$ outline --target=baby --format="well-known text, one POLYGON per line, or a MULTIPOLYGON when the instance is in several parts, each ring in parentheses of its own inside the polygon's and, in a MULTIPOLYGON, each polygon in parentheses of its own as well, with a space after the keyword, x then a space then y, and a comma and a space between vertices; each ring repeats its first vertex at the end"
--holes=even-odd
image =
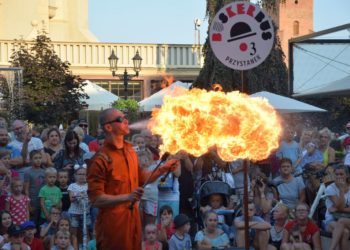
MULTIPOLYGON (((228 209, 224 206, 223 205, 223 197, 222 195, 218 193, 214 193, 209 196, 209 201, 208 205, 205 206, 200 208, 200 210, 203 214, 208 211, 211 210, 215 211, 216 213, 220 210, 224 210, 228 209)), ((225 224, 225 219, 224 215, 218 215, 218 223, 221 224, 225 224)))

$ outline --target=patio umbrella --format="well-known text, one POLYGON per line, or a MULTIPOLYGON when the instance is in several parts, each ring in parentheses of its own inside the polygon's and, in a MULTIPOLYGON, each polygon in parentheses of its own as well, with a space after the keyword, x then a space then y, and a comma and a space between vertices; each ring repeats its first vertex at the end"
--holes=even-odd
POLYGON ((94 83, 88 80, 84 81, 86 84, 83 88, 84 92, 90 97, 87 99, 82 98, 81 101, 85 101, 89 106, 88 105, 88 110, 99 110, 103 109, 110 108, 112 103, 117 100, 119 99, 119 97, 110 92, 94 83))
POLYGON ((312 112, 326 112, 327 110, 322 109, 312 105, 287 97, 271 93, 266 91, 261 91, 263 92, 258 92, 251 95, 249 96, 254 97, 261 97, 267 99, 268 101, 278 112, 283 113, 291 113, 312 112))
POLYGON ((184 94, 188 90, 191 85, 191 83, 185 83, 180 81, 176 81, 176 82, 152 95, 149 97, 139 102, 140 110, 143 111, 152 111, 154 107, 155 108, 160 107, 163 103, 163 98, 168 95, 169 96, 176 96, 184 94))

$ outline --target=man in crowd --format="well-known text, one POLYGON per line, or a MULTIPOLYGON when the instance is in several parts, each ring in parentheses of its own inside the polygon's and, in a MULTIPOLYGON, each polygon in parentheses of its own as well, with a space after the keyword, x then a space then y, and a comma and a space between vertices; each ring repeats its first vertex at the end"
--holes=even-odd
POLYGON ((140 250, 142 238, 140 217, 138 203, 143 193, 143 188, 139 187, 148 180, 151 182, 157 179, 161 175, 169 171, 173 171, 179 167, 179 161, 174 159, 169 160, 152 174, 143 169, 139 168, 137 157, 132 145, 124 140, 124 136, 129 133, 128 121, 125 116, 121 111, 111 108, 101 112, 99 120, 101 128, 104 130, 106 137, 104 144, 98 153, 96 153, 89 163, 87 180, 89 188, 88 193, 90 201, 99 209, 95 228, 96 232, 97 249, 117 249, 124 250, 131 249, 140 250))
POLYGON ((90 142, 95 140, 95 138, 89 135, 88 132, 88 126, 89 126, 86 120, 82 119, 80 119, 78 123, 78 126, 82 128, 84 132, 83 142, 87 145, 89 145, 90 142))
MULTIPOLYGON (((15 137, 15 138, 9 145, 14 148, 15 148, 21 152, 22 161, 22 165, 27 166, 29 162, 29 153, 34 150, 38 150, 42 151, 43 157, 43 163, 46 165, 51 164, 48 161, 50 157, 46 157, 46 156, 43 150, 44 147, 42 142, 39 138, 33 137, 32 136, 31 132, 27 124, 26 124, 21 120, 15 120, 12 124, 12 129, 14 133, 15 137)), ((21 176, 24 174, 25 169, 21 168, 20 170, 17 170, 21 176)))
POLYGON ((18 167, 23 165, 23 159, 22 159, 20 150, 11 145, 9 145, 9 138, 7 129, 4 127, 0 127, 0 150, 7 150, 11 151, 10 158, 10 165, 18 167))

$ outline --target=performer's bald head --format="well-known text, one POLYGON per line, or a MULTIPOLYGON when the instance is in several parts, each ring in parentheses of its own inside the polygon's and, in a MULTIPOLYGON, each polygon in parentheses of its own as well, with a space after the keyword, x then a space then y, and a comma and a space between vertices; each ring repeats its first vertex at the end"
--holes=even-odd
POLYGON ((119 110, 117 110, 113 108, 108 108, 110 109, 106 109, 101 112, 99 116, 99 122, 101 127, 103 127, 104 124, 112 120, 113 118, 113 113, 119 110))

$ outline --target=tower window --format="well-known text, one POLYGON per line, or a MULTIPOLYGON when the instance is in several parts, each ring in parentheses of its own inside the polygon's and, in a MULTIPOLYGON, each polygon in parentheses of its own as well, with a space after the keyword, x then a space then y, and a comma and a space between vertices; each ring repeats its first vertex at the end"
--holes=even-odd
POLYGON ((293 24, 293 36, 298 36, 299 34, 299 21, 294 21, 293 24))

